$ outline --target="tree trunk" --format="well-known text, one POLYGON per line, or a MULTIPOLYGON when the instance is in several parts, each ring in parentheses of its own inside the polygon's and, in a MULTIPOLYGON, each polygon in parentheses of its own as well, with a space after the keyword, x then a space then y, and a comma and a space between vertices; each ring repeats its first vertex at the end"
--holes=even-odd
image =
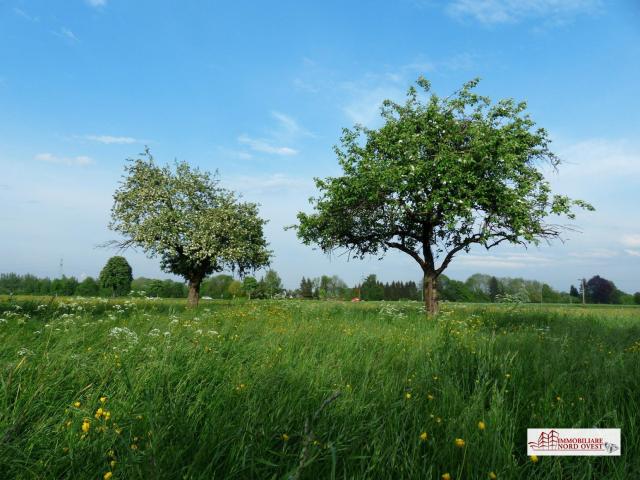
POLYGON ((200 277, 194 277, 189 280, 188 302, 188 306, 195 309, 198 305, 200 297, 200 289, 202 278, 200 277))
POLYGON ((425 306, 425 312, 428 317, 437 314, 438 310, 438 305, 436 289, 436 276, 432 273, 425 273, 423 279, 423 295, 425 306))

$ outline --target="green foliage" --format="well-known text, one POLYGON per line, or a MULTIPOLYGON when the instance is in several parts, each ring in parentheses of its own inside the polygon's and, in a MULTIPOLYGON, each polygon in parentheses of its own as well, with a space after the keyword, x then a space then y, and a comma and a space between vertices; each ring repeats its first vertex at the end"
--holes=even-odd
POLYGON ((112 208, 110 228, 124 237, 124 241, 115 243, 122 248, 133 246, 141 247, 149 256, 160 256, 162 270, 184 277, 194 288, 193 301, 197 303, 197 297, 202 279, 214 272, 225 270, 236 271, 241 274, 268 265, 271 253, 268 249, 263 230, 266 221, 259 217, 257 204, 239 201, 234 193, 220 187, 217 177, 189 166, 186 162, 176 162, 174 169, 156 165, 148 149, 142 157, 131 161, 125 168, 125 176, 114 196, 114 204, 112 208))
POLYGON ((75 294, 86 297, 93 297, 98 296, 100 290, 100 286, 94 278, 90 277, 86 277, 83 281, 79 283, 76 289, 75 294))
POLYGON ((243 279, 242 286, 242 290, 250 299, 252 295, 257 289, 258 287, 258 282, 254 277, 248 276, 243 279))
POLYGON ((213 276, 203 281, 201 291, 203 295, 216 299, 225 298, 233 298, 233 295, 228 291, 229 287, 234 280, 233 276, 221 274, 213 276))
POLYGON ((259 283, 258 288, 262 291, 264 298, 274 298, 274 296, 280 295, 284 290, 281 279, 275 270, 269 269, 261 279, 259 283))
POLYGON ((233 280, 227 287, 227 291, 230 296, 230 298, 237 298, 243 296, 244 293, 243 288, 243 283, 237 280, 233 280))
POLYGON ((633 299, 635 304, 638 305, 640 305, 640 292, 635 292, 633 295, 633 299))
POLYGON ((101 287, 108 290, 112 296, 121 296, 128 295, 131 290, 131 286, 133 278, 132 273, 132 268, 124 257, 120 256, 114 256, 109 259, 99 275, 99 282, 101 287))
POLYGON ((613 282, 597 275, 594 276, 586 282, 586 295, 588 303, 600 303, 604 304, 613 303, 620 303, 620 295, 618 290, 613 282))
MULTIPOLYGON (((491 248, 503 242, 524 245, 558 237, 562 230, 554 223, 546 222, 549 216, 574 218, 573 207, 593 209, 589 204, 553 193, 540 168, 545 161, 555 168, 560 162, 550 149, 547 131, 537 127, 525 112, 526 105, 509 99, 493 103, 489 99, 473 92, 478 82, 474 80, 465 84, 457 93, 443 99, 434 94, 423 102, 415 87, 409 89, 405 105, 386 100, 381 111, 385 124, 377 130, 358 125, 342 132, 341 145, 334 150, 343 171, 341 176, 315 180, 320 195, 311 201, 315 211, 310 214, 299 212, 297 234, 306 245, 315 244, 326 252, 344 248, 354 256, 383 255, 390 248, 398 249, 416 260, 427 278, 437 278, 458 252, 467 251, 474 245, 491 248)), ((416 83, 426 93, 430 92, 430 84, 423 77, 416 83)))
POLYGON ((133 280, 131 288, 134 295, 139 296, 145 296, 163 298, 185 298, 187 294, 187 290, 184 282, 179 282, 168 279, 162 280, 140 277, 133 280))
POLYGON ((496 301, 496 298, 503 293, 503 290, 497 278, 493 276, 492 276, 489 281, 489 296, 491 300, 492 301, 496 301))
POLYGON ((382 283, 377 280, 377 276, 374 274, 369 274, 362 283, 360 287, 361 290, 360 295, 360 299, 370 301, 380 300, 384 300, 384 287, 382 283))
POLYGON ((501 479, 594 479, 623 480, 640 478, 640 425, 636 414, 640 394, 640 332, 637 307, 587 306, 557 307, 490 304, 482 306, 444 305, 443 320, 425 322, 416 303, 393 304, 290 301, 239 302, 213 301, 197 312, 185 311, 184 302, 172 300, 71 300, 50 302, 50 298, 0 301, 0 360, 5 372, 0 387, 0 479, 102 479, 106 471, 113 471, 113 479, 285 479, 299 471, 299 479, 438 479, 447 471, 455 479, 487 479, 491 470, 501 479), (623 429, 622 457, 542 457, 535 465, 526 456, 526 428, 536 425, 623 429), (454 438, 464 438, 467 448, 455 448, 454 438), (341 394, 315 415, 336 390, 341 394), (305 447, 308 461, 298 470, 305 447), (81 432, 85 418, 90 422, 88 433, 81 432), (101 407, 110 418, 95 414, 101 407))
POLYGON ((301 298, 308 299, 313 299, 313 282, 311 279, 307 279, 303 276, 299 289, 299 294, 301 298))

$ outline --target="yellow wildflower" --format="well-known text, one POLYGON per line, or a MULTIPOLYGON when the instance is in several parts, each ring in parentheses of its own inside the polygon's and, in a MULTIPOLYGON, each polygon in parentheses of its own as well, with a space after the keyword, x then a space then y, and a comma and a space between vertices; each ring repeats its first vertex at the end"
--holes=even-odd
POLYGON ((422 432, 419 437, 421 441, 425 442, 428 438, 428 436, 427 432, 422 432))
POLYGON ((106 396, 102 396, 101 398, 100 396, 100 401, 103 405, 107 400, 107 397, 106 396))
POLYGON ((429 394, 428 393, 427 398, 430 401, 434 400, 435 397, 433 395, 429 394))
POLYGON ((112 478, 113 474, 110 470, 103 475, 103 479, 106 480, 110 480, 112 478))
POLYGON ((287 442, 288 440, 289 442, 289 438, 290 438, 287 433, 283 433, 282 436, 283 441, 287 442))
POLYGON ((103 410, 102 408, 98 408, 94 416, 95 416, 96 419, 99 419, 103 414, 103 410))
POLYGON ((441 477, 442 480, 451 480, 451 475, 447 472, 448 473, 444 473, 441 477))
POLYGON ((116 462, 115 460, 111 460, 110 465, 112 469, 115 468, 116 462))
POLYGON ((133 443, 135 444, 131 444, 130 448, 133 450, 137 450, 138 448, 137 444, 133 443))
POLYGON ((497 475, 492 471, 493 472, 489 472, 488 477, 488 478, 492 480, 496 480, 497 479, 497 475))
POLYGON ((540 460, 539 459, 536 455, 531 455, 530 458, 531 462, 536 463, 540 460))
POLYGON ((81 406, 81 402, 77 401, 73 403, 74 407, 79 408, 81 406))
POLYGON ((481 430, 485 430, 486 426, 486 425, 484 421, 479 421, 478 424, 478 428, 481 430))
POLYGON ((81 428, 84 433, 86 433, 89 431, 90 427, 90 423, 86 418, 83 422, 82 426, 81 428))
POLYGON ((456 438, 454 444, 455 442, 455 446, 461 448, 465 446, 465 442, 464 439, 458 438, 456 438))
POLYGON ((405 394, 405 398, 408 399, 410 399, 412 395, 410 394, 412 393, 408 392, 405 394))

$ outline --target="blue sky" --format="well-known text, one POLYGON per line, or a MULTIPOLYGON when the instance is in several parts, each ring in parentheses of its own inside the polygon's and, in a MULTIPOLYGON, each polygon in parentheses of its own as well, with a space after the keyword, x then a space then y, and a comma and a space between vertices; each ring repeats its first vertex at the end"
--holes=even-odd
MULTIPOLYGON (((94 247, 114 236, 107 228, 111 198, 126 160, 149 145, 160 163, 179 158, 209 170, 219 169, 223 184, 262 204, 261 213, 271 220, 266 231, 276 258, 273 265, 290 288, 297 285, 302 275, 337 274, 352 284, 371 272, 384 280, 420 278, 417 264, 400 254, 362 261, 326 256, 300 244, 292 231, 284 231, 314 192, 312 177, 339 173, 332 149, 342 129, 356 123, 378 126, 378 107, 384 98, 401 100, 408 86, 421 74, 430 79, 437 94, 448 95, 467 79, 482 77, 479 91, 494 98, 511 97, 528 101, 531 116, 551 133, 555 150, 565 162, 558 173, 548 172, 557 190, 592 202, 598 211, 580 215, 575 223, 582 233, 568 233, 566 242, 526 249, 505 247, 458 256, 446 273, 460 280, 475 272, 540 279, 564 290, 582 276, 604 275, 625 291, 640 291, 640 96, 640 4, 634 1, 574 0, 415 0, 351 2, 326 1, 232 2, 89 0, 0 0, 0 270, 56 276, 63 258, 65 275, 96 275, 112 252, 94 247)), ((127 255, 137 275, 164 277, 156 261, 130 251, 127 255)))

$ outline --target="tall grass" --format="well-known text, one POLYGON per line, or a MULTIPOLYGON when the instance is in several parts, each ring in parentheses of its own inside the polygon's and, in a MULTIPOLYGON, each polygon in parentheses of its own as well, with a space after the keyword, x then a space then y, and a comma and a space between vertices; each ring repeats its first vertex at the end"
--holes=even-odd
POLYGON ((39 300, 0 301, 0 460, 0 478, 101 478, 110 471, 114 479, 159 478, 301 478, 439 479, 445 472, 455 479, 483 479, 492 471, 500 478, 574 479, 640 479, 640 310, 528 307, 445 306, 437 320, 425 320, 418 304, 354 304, 293 301, 209 302, 196 311, 186 311, 180 302, 69 300, 39 300), (544 457, 534 464, 526 455, 526 427, 595 427, 622 428, 622 457, 544 457), (464 439, 464 446, 456 446, 455 439, 464 439))

